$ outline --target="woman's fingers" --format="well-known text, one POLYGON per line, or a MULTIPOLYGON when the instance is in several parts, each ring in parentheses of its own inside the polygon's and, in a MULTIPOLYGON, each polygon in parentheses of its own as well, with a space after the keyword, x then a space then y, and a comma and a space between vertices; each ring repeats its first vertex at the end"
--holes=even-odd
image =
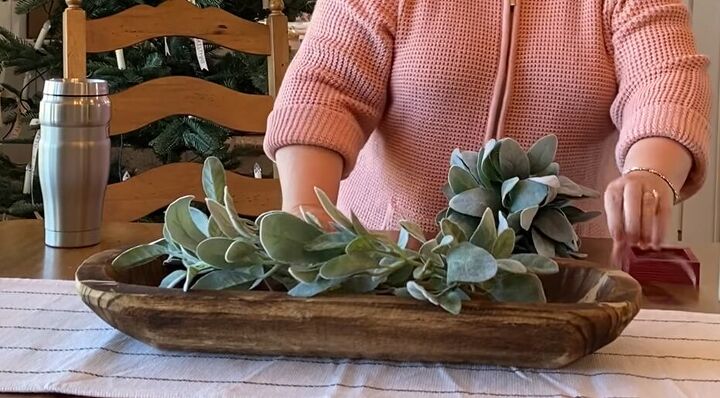
POLYGON ((655 249, 659 248, 663 240, 671 218, 673 195, 666 183, 652 174, 633 173, 622 177, 616 180, 609 185, 605 193, 605 207, 609 230, 615 244, 615 253, 621 253, 624 247, 638 245, 644 248, 650 246, 655 249))
POLYGON ((609 231, 611 236, 616 243, 624 240, 623 193, 624 189, 624 185, 621 180, 617 180, 610 184, 605 192, 604 199, 605 208, 609 231))
POLYGON ((624 185, 623 200, 623 206, 624 228, 626 238, 630 244, 635 244, 639 243, 642 235, 642 219, 643 197, 643 186, 633 181, 630 181, 624 185))
POLYGON ((668 229, 672 215, 672 199, 668 198, 658 197, 657 204, 657 214, 654 222, 651 244, 655 250, 659 249, 663 243, 665 235, 668 229))
POLYGON ((642 248, 645 249, 651 244, 657 217, 658 200, 657 195, 657 191, 653 190, 645 189, 642 194, 642 211, 640 220, 641 228, 640 238, 639 242, 642 248))

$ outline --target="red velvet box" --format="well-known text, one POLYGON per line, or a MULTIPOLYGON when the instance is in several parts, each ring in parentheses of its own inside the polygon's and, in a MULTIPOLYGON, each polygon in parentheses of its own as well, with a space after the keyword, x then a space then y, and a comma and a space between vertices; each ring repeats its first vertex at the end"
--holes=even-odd
POLYGON ((627 272, 642 284, 646 282, 654 282, 693 285, 698 289, 700 280, 700 263, 696 257, 689 248, 664 248, 659 251, 646 251, 636 247, 628 251, 628 260, 625 267, 627 272))

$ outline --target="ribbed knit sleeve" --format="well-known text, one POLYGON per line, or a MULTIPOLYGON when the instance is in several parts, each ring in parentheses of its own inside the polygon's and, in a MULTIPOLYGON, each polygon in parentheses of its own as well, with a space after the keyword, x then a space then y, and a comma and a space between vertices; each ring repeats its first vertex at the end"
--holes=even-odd
POLYGON ((684 199, 695 193, 702 185, 706 172, 709 142, 710 85, 707 70, 709 62, 707 58, 698 54, 691 31, 689 13, 681 0, 613 0, 606 3, 606 43, 609 53, 614 59, 619 85, 619 92, 611 110, 611 116, 620 133, 616 154, 618 165, 622 168, 627 154, 631 146, 640 140, 650 137, 665 137, 674 140, 684 146, 693 155, 693 167, 681 194, 684 199))
POLYGON ((311 25, 300 49, 291 63, 269 119, 264 145, 266 154, 272 159, 279 148, 291 145, 306 145, 322 147, 339 153, 344 158, 344 176, 348 175, 355 165, 357 157, 369 136, 378 124, 384 110, 387 96, 387 84, 392 64, 395 26, 397 17, 397 0, 318 0, 313 15, 311 25))

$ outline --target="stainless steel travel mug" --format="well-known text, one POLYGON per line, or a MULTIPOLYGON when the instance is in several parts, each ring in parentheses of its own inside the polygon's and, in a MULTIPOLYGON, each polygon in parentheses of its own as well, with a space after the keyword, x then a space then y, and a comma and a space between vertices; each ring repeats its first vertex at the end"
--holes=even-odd
POLYGON ((53 79, 45 82, 39 115, 41 129, 38 156, 38 169, 44 204, 45 242, 46 246, 66 248, 91 246, 100 242, 104 198, 109 174, 110 154, 109 124, 111 111, 107 83, 101 80, 85 79, 53 79))

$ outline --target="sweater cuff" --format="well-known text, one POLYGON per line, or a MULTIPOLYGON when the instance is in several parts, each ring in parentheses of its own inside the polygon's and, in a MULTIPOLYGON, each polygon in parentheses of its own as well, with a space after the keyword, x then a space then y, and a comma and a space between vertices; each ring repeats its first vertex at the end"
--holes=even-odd
POLYGON ((690 152, 693 158, 693 164, 686 182, 680 191, 681 200, 685 200, 694 194, 701 188, 706 176, 709 140, 709 123, 706 117, 691 108, 677 105, 667 104, 647 106, 633 113, 622 130, 616 152, 618 166, 623 169, 626 157, 631 147, 640 140, 655 137, 661 137, 671 139, 683 146, 690 152))
POLYGON ((359 153, 367 139, 360 126, 355 119, 344 113, 323 107, 299 105, 285 107, 273 110, 268 119, 267 131, 264 142, 264 149, 267 156, 275 162, 275 152, 283 147, 295 145, 302 145, 319 147, 333 151, 339 154, 344 159, 343 178, 347 177, 354 168, 359 153))

